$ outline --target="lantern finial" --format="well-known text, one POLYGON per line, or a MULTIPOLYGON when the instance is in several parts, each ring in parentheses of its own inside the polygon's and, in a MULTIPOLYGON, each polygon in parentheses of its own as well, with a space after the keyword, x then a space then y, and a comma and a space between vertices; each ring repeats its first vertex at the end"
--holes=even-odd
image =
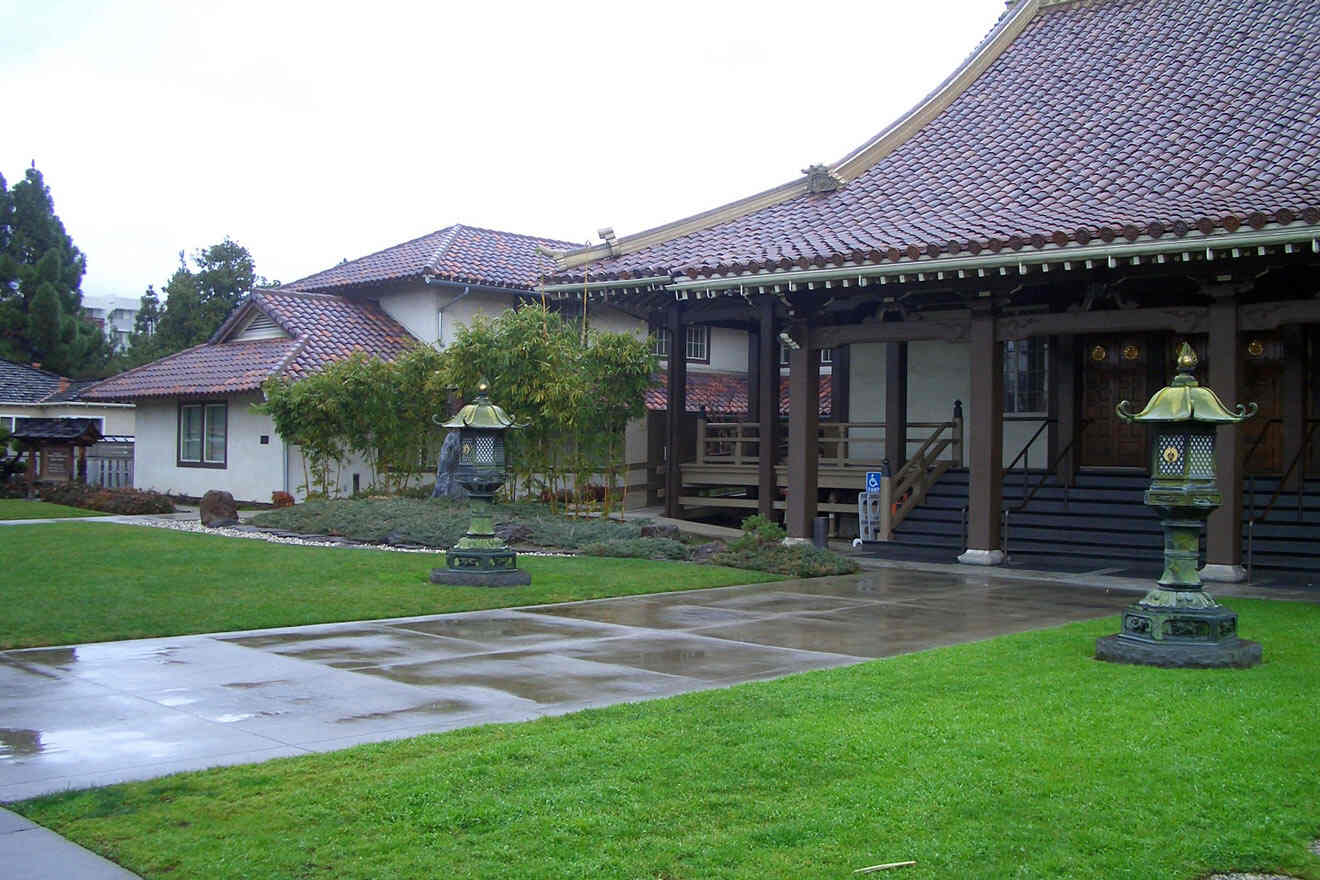
POLYGON ((1177 367, 1180 372, 1189 373, 1195 370, 1199 363, 1199 361, 1194 350, 1185 340, 1182 344, 1177 357, 1177 367))
POLYGON ((477 382, 477 392, 484 395, 489 391, 490 385, 489 381, 484 376, 477 382))

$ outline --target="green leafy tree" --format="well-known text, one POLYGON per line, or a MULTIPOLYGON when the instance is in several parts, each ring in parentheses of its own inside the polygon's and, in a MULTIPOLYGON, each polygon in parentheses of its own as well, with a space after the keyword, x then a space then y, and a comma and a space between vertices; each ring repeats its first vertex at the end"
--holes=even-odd
POLYGON ((80 286, 87 265, 84 255, 77 249, 54 210, 54 202, 40 172, 33 166, 11 189, 0 175, 0 356, 17 361, 40 361, 46 369, 78 377, 102 375, 112 351, 102 329, 83 314, 80 286))

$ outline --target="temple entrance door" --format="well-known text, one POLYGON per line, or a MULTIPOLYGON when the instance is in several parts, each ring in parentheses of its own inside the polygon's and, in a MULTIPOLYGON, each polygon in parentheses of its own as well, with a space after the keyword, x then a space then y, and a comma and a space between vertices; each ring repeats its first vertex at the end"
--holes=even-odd
POLYGON ((1134 411, 1144 407, 1148 398, 1147 382, 1151 354, 1160 355, 1160 351, 1151 352, 1147 337, 1135 335, 1129 336, 1082 337, 1082 414, 1090 423, 1081 433, 1079 463, 1081 467, 1126 468, 1147 469, 1146 429, 1121 421, 1115 411, 1116 403, 1128 399, 1134 411))
POLYGON ((1245 461, 1244 474, 1281 474, 1287 463, 1283 461, 1282 423, 1271 421, 1282 416, 1281 398, 1284 346, 1277 335, 1257 333, 1242 337, 1240 349, 1244 360, 1243 377, 1244 387, 1238 399, 1258 403, 1258 415, 1244 426, 1244 451, 1251 450, 1258 438, 1262 439, 1245 461))

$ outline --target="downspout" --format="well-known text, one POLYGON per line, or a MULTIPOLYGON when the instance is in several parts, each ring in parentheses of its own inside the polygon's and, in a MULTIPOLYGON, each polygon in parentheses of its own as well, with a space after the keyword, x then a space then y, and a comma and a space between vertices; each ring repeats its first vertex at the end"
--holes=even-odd
MULTIPOLYGON (((466 297, 473 292, 471 285, 465 285, 463 291, 443 305, 438 305, 436 311, 436 348, 443 348, 443 314, 447 309, 466 297)), ((430 284, 430 277, 428 276, 425 283, 430 284)))

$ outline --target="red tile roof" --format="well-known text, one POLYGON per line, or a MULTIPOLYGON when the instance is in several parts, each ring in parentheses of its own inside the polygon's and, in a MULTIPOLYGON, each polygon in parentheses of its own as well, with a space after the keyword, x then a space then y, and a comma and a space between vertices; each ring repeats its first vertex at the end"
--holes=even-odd
MULTIPOLYGON (((995 47, 1012 38, 993 61, 932 118, 908 132, 903 119, 872 141, 873 145, 894 133, 896 146, 855 151, 834 167, 857 175, 831 193, 797 195, 665 241, 657 229, 631 253, 627 237, 617 240, 624 255, 587 264, 592 281, 669 274, 696 278, 854 263, 911 260, 1138 238, 1185 236, 1268 224, 1320 224, 1320 13, 1314 0, 1084 0, 1062 4, 1044 3, 1015 38, 1011 35, 1029 11, 1024 3, 1012 8, 983 45, 995 47)), ((577 280, 584 272, 570 263, 550 280, 577 280)))
MULTIPOLYGON (((709 414, 744 414, 749 411, 747 375, 739 373, 689 371, 687 375, 686 406, 688 412, 699 412, 704 408, 709 414)), ((664 411, 668 408, 667 371, 660 371, 644 394, 647 410, 664 411)), ((830 374, 821 374, 819 381, 819 415, 828 417, 832 410, 832 383, 830 374)), ((779 412, 785 417, 789 411, 788 377, 784 376, 780 378, 779 412)))
POLYGON ((393 359, 417 342, 406 330, 372 303, 355 302, 339 296, 280 290, 260 290, 253 293, 248 304, 238 308, 217 334, 216 340, 222 339, 253 308, 262 310, 289 334, 289 338, 247 341, 211 341, 102 381, 82 392, 83 400, 120 400, 159 397, 224 395, 257 390, 267 378, 278 374, 297 379, 315 373, 329 364, 358 352, 384 359, 393 359))
POLYGON ((553 268, 552 260, 538 252, 538 246, 559 250, 577 247, 577 243, 523 235, 456 224, 300 279, 284 286, 290 289, 312 291, 331 291, 353 286, 429 277, 465 284, 477 284, 523 290, 533 287, 541 275, 553 268))

